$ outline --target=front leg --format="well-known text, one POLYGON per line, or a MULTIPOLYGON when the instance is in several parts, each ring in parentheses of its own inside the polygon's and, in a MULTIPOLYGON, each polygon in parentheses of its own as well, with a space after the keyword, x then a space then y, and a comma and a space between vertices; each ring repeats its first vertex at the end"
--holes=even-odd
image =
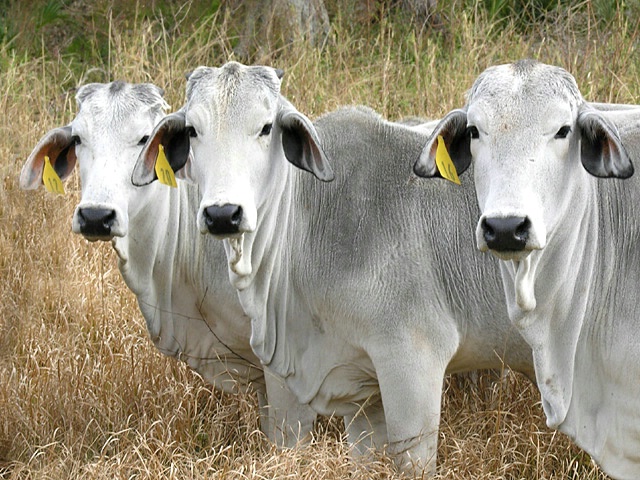
POLYGON ((376 450, 381 451, 388 442, 385 417, 381 399, 379 397, 368 399, 359 409, 355 415, 346 415, 344 418, 347 439, 352 448, 354 455, 361 457, 367 456, 372 451, 376 450))
MULTIPOLYGON (((267 395, 266 404, 260 410, 266 410, 267 420, 262 420, 262 425, 268 425, 267 437, 275 443, 278 448, 289 448, 294 447, 298 444, 310 441, 317 414, 309 405, 300 404, 295 396, 286 385, 282 378, 265 367, 264 372, 267 395)), ((264 416, 261 411, 261 418, 264 416)))
POLYGON ((388 436, 387 453, 391 455, 402 472, 419 477, 435 475, 436 468, 437 445, 441 406, 442 388, 446 366, 452 352, 432 352, 429 345, 422 344, 417 348, 410 348, 411 342, 399 344, 395 349, 390 343, 383 346, 379 354, 372 357, 378 378, 384 409, 388 436))

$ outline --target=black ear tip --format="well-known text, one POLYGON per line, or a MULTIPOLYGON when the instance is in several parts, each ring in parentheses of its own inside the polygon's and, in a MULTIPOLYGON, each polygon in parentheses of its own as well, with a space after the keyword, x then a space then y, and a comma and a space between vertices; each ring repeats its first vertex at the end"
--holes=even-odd
POLYGON ((277 68, 276 67, 275 72, 277 76, 280 80, 283 78, 284 74, 285 73, 283 69, 279 69, 277 68))

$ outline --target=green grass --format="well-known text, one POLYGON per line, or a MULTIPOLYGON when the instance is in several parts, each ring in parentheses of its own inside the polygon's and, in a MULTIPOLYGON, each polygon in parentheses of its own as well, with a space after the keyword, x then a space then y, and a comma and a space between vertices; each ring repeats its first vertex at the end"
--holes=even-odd
MULTIPOLYGON (((134 299, 121 280, 110 244, 91 244, 71 234, 69 221, 80 194, 77 177, 68 182, 66 197, 18 190, 17 179, 21 166, 40 137, 51 128, 68 123, 75 113, 74 89, 83 82, 112 80, 151 81, 163 87, 171 107, 180 108, 184 95, 184 74, 200 64, 218 65, 232 58, 240 19, 210 2, 158 2, 155 12, 148 2, 93 2, 86 13, 66 2, 47 0, 25 9, 17 2, 5 1, 0 33, 0 306, 0 477, 13 479, 106 478, 401 478, 385 456, 354 462, 342 438, 342 427, 336 419, 325 419, 317 428, 315 441, 307 447, 278 453, 259 432, 255 400, 250 396, 217 393, 183 364, 162 356, 152 347, 134 299)), ((600 16, 592 1, 570 7, 562 2, 529 22, 506 15, 498 18, 481 2, 456 0, 439 6, 445 29, 415 32, 399 10, 382 4, 381 21, 355 24, 346 11, 327 1, 332 18, 331 34, 323 48, 312 48, 302 42, 267 49, 251 60, 286 69, 282 92, 301 110, 312 118, 345 104, 367 104, 391 119, 414 115, 435 118, 464 103, 465 92, 485 67, 529 56, 567 68, 575 77, 588 100, 636 103, 640 93, 637 22, 633 21, 631 2, 600 16)), ((440 479, 606 479, 566 437, 546 428, 536 389, 518 375, 509 374, 501 383, 481 374, 476 386, 457 376, 447 381, 439 449, 440 479)))

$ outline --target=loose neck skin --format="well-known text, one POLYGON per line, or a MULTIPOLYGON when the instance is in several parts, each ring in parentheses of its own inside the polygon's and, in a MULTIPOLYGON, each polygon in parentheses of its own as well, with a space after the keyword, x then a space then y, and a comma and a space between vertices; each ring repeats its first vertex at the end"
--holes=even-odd
POLYGON ((637 299, 638 267, 636 240, 638 236, 635 218, 624 218, 636 186, 632 182, 590 178, 581 189, 574 189, 571 198, 572 206, 563 217, 561 227, 554 230, 545 249, 530 254, 536 269, 535 292, 537 304, 532 311, 524 312, 517 307, 514 291, 514 265, 507 262, 500 262, 510 317, 533 350, 536 376, 548 425, 567 434, 611 475, 617 478, 638 478, 640 471, 640 441, 637 430, 637 413, 640 406, 640 384, 636 381, 640 372, 638 358, 637 299))
POLYGON ((289 257, 288 253, 289 224, 294 204, 292 183, 295 177, 292 166, 287 163, 282 153, 281 170, 266 183, 273 186, 264 196, 265 201, 257 207, 257 226, 255 231, 244 234, 240 240, 228 239, 224 241, 226 251, 229 262, 229 277, 232 284, 238 291, 240 302, 244 310, 252 320, 251 346, 265 366, 272 362, 275 351, 276 336, 284 335, 268 322, 285 316, 287 300, 287 279, 282 276, 290 270, 287 266, 289 257), (241 243, 241 259, 237 257, 239 249, 234 243, 241 243), (248 265, 243 269, 239 270, 236 265, 248 265))
POLYGON ((572 196, 572 207, 561 211, 569 212, 558 221, 558 226, 549 236, 547 245, 543 250, 533 251, 523 262, 501 261, 500 265, 505 287, 509 316, 533 350, 537 381, 541 392, 548 425, 555 428, 563 422, 572 399, 572 384, 577 345, 591 300, 592 285, 589 280, 593 278, 598 250, 598 221, 597 208, 586 198, 594 198, 595 191, 593 182, 589 182, 587 187, 577 189, 572 196), (535 295, 535 308, 530 311, 522 310, 518 303, 519 289, 532 288, 530 295, 535 295), (526 274, 522 274, 522 267, 530 269, 526 274))
POLYGON ((113 246, 119 258, 119 268, 129 288, 137 295, 143 295, 150 286, 145 280, 141 284, 139 280, 149 279, 153 273, 155 261, 159 251, 175 251, 175 245, 166 245, 166 242, 171 240, 172 236, 168 234, 172 229, 178 227, 178 199, 181 192, 171 192, 169 188, 156 182, 145 187, 135 202, 129 202, 129 205, 136 205, 135 209, 129 208, 129 231, 125 237, 116 237, 113 241, 113 246))

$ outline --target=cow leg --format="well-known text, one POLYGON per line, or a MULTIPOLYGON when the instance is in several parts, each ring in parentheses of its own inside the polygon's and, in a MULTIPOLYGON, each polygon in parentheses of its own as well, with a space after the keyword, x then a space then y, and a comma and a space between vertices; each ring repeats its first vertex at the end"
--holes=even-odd
POLYGON ((260 428, 263 433, 267 436, 270 441, 275 443, 275 435, 271 432, 274 432, 273 428, 271 424, 271 419, 269 413, 269 409, 266 389, 266 385, 261 385, 259 389, 257 386, 255 388, 258 400, 259 413, 260 419, 260 428))
POLYGON ((385 417, 381 399, 377 398, 370 404, 369 401, 362 406, 355 415, 348 415, 344 417, 347 439, 355 456, 366 456, 373 450, 380 450, 388 443, 385 417))
POLYGON ((310 441, 317 414, 309 405, 300 404, 295 396, 286 385, 282 378, 265 368, 264 371, 267 394, 267 401, 265 405, 268 418, 267 424, 269 429, 266 435, 275 443, 278 448, 288 448, 296 446, 298 443, 310 441))
POLYGON ((384 408, 388 436, 387 453, 393 457, 400 470, 410 475, 420 476, 424 474, 431 476, 435 474, 436 466, 438 431, 440 419, 442 388, 447 360, 443 360, 443 355, 434 355, 429 352, 429 346, 424 344, 422 349, 408 349, 405 342, 404 349, 388 347, 381 358, 372 358, 377 372, 384 408))

